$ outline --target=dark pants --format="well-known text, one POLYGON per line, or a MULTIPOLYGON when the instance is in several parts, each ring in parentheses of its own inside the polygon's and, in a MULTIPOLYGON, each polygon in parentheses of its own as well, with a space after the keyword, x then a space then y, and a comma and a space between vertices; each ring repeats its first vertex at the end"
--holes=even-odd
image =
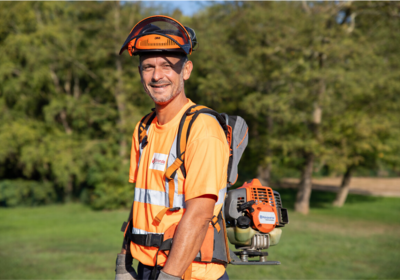
MULTIPOLYGON (((146 280, 150 279, 151 272, 153 268, 152 266, 143 265, 143 264, 139 262, 137 272, 139 277, 137 278, 140 279, 146 280)), ((225 273, 217 280, 229 280, 229 278, 225 270, 225 273)), ((159 274, 162 268, 161 266, 157 266, 157 278, 159 274)))

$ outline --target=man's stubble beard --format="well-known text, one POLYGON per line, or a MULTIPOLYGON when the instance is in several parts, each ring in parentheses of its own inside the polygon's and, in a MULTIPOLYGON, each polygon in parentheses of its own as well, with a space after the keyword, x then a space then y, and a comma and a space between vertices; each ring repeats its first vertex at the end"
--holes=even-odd
POLYGON ((156 104, 165 104, 170 102, 175 98, 183 91, 184 87, 183 70, 180 75, 180 79, 179 86, 174 94, 172 91, 170 95, 163 98, 158 98, 152 95, 150 91, 147 86, 147 84, 146 86, 142 80, 142 83, 146 92, 150 97, 156 104))

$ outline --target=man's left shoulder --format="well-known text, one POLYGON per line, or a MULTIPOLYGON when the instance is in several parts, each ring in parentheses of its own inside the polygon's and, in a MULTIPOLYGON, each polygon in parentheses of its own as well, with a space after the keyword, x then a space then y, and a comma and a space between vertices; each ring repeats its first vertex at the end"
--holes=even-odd
POLYGON ((226 137, 224 132, 220 124, 217 119, 213 116, 208 114, 202 113, 197 116, 197 117, 192 126, 190 133, 191 137, 193 134, 192 140, 199 138, 209 137, 213 137, 226 141, 226 137))

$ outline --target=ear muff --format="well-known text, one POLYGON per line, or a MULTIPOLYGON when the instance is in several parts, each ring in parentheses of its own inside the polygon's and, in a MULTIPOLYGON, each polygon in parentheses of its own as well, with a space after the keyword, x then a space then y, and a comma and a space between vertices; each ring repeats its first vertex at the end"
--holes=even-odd
POLYGON ((192 28, 188 27, 185 26, 185 28, 188 32, 190 36, 192 43, 192 52, 194 49, 197 45, 197 38, 195 32, 192 28))

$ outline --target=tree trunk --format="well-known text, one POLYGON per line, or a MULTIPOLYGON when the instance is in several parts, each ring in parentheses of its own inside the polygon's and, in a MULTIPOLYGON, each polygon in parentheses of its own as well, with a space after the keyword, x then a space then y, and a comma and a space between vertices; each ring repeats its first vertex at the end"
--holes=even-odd
POLYGON ((309 6, 308 7, 308 3, 304 0, 302 2, 302 7, 304 11, 305 12, 309 15, 311 14, 311 10, 309 6))
POLYGON ((267 166, 261 166, 263 165, 258 166, 257 171, 257 177, 263 186, 270 186, 270 182, 271 180, 270 176, 272 164, 268 162, 267 166))
MULTIPOLYGON (((121 58, 118 54, 119 50, 119 45, 116 45, 116 61, 115 59, 116 67, 117 83, 115 88, 114 95, 116 100, 119 118, 118 124, 120 136, 119 147, 119 155, 122 159, 124 163, 127 161, 126 155, 127 147, 127 142, 125 136, 125 124, 126 126, 125 117, 125 103, 123 91, 122 70, 122 63, 121 58)), ((115 3, 115 14, 114 12, 115 20, 114 24, 115 30, 115 34, 119 34, 120 28, 120 4, 118 0, 115 3)))
MULTIPOLYGON (((270 186, 271 184, 271 176, 272 164, 271 159, 272 155, 272 151, 270 147, 270 144, 268 142, 268 146, 266 151, 266 155, 268 159, 268 162, 266 166, 262 165, 258 166, 258 176, 257 176, 263 186, 270 186)), ((268 132, 269 138, 270 138, 273 132, 273 120, 270 114, 267 117, 268 132)))
POLYGON ((68 123, 67 119, 67 115, 65 109, 63 109, 60 113, 60 118, 63 126, 65 130, 66 134, 70 135, 72 134, 72 130, 68 123))
MULTIPOLYGON (((312 179, 313 167, 315 156, 313 152, 306 152, 306 161, 302 172, 301 181, 300 181, 295 204, 295 211, 304 214, 308 214, 309 210, 309 203, 311 195, 312 189, 312 179)), ((312 115, 312 124, 311 129, 315 139, 320 140, 320 126, 322 118, 322 109, 320 105, 320 101, 325 91, 325 84, 323 80, 321 80, 317 99, 313 104, 314 108, 312 115)))
MULTIPOLYGON (((296 198, 295 207, 295 211, 304 214, 308 214, 309 210, 309 205, 312 189, 312 179, 313 167, 315 156, 314 151, 305 152, 306 157, 306 161, 302 171, 302 175, 297 194, 296 198)), ((314 138, 319 142, 321 142, 321 136, 320 127, 322 119, 322 108, 321 103, 326 90, 326 85, 325 80, 321 78, 318 85, 317 96, 313 104, 312 120, 310 128, 314 138)), ((319 52, 318 57, 319 63, 319 67, 321 70, 324 66, 325 55, 319 52)))
POLYGON ((79 99, 81 93, 79 83, 79 77, 77 76, 74 77, 74 82, 73 95, 75 99, 79 99))
POLYGON ((70 68, 67 73, 66 78, 64 85, 64 89, 67 94, 70 95, 71 95, 71 88, 72 72, 70 68))
POLYGON ((74 176, 70 175, 66 186, 65 187, 65 201, 67 202, 71 202, 73 198, 73 177, 74 176))
POLYGON ((340 207, 342 207, 346 201, 350 186, 351 176, 352 171, 353 167, 351 166, 349 167, 348 167, 342 179, 342 181, 339 192, 337 194, 335 201, 333 202, 333 206, 340 207))
POLYGON ((125 108, 124 97, 122 91, 122 64, 119 56, 116 60, 116 64, 118 79, 115 94, 119 116, 119 123, 120 143, 119 142, 120 149, 119 154, 121 158, 125 161, 127 159, 125 158, 127 147, 127 142, 125 138, 125 108))
POLYGON ((304 168, 302 172, 301 180, 299 184, 295 205, 295 211, 304 214, 308 214, 309 210, 309 204, 312 188, 312 177, 314 158, 314 154, 309 152, 306 156, 306 162, 304 168))

